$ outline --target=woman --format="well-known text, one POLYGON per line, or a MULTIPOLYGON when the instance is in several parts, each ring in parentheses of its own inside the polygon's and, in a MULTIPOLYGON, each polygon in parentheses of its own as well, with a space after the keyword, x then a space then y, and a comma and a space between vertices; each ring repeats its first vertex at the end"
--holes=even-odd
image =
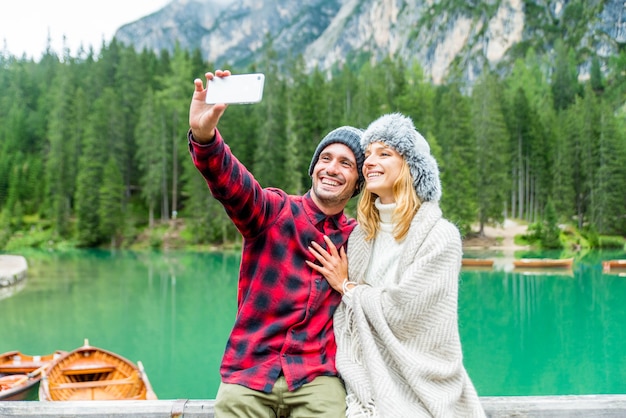
POLYGON ((343 247, 338 251, 331 241, 325 238, 327 250, 313 242, 310 249, 319 263, 306 262, 324 275, 331 286, 343 295, 342 302, 334 315, 334 327, 338 348, 336 360, 337 369, 347 385, 347 417, 485 417, 474 387, 464 368, 457 319, 457 294, 462 255, 461 239, 457 228, 442 217, 438 202, 441 196, 438 166, 425 139, 419 134, 408 117, 396 113, 382 116, 371 124, 363 134, 361 141, 366 157, 363 167, 366 185, 358 205, 358 225, 350 235, 347 256, 343 247))

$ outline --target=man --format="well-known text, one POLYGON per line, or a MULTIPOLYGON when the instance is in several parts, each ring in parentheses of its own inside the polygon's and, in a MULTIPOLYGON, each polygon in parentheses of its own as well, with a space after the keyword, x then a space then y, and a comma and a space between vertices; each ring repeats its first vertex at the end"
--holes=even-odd
MULTIPOLYGON (((194 163, 205 179, 214 197, 221 202, 229 216, 244 238, 238 288, 238 312, 221 364, 221 382, 216 398, 215 417, 345 417, 345 390, 335 368, 336 345, 332 325, 332 316, 340 301, 340 294, 333 291, 321 274, 306 265, 305 260, 315 261, 308 249, 311 242, 320 242, 326 234, 337 247, 344 246, 356 223, 344 215, 343 211, 348 201, 359 192, 363 179, 361 170, 364 158, 360 145, 361 131, 347 126, 332 130, 319 144, 312 159, 308 174, 312 177, 312 188, 303 196, 292 196, 277 188, 262 189, 251 173, 235 158, 217 130, 217 124, 227 106, 223 104, 205 104, 206 91, 202 80, 196 79, 190 110, 189 148, 194 163)), ((205 74, 207 82, 215 77, 229 77, 230 71, 219 71, 205 74)))

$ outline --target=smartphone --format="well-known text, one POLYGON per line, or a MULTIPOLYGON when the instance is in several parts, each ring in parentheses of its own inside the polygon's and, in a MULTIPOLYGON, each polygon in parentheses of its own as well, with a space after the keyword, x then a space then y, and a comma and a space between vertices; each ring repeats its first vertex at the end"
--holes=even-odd
POLYGON ((261 73, 255 73, 251 74, 238 74, 225 77, 215 77, 207 83, 206 103, 211 104, 219 103, 236 104, 257 103, 261 101, 263 94, 265 76, 261 73))

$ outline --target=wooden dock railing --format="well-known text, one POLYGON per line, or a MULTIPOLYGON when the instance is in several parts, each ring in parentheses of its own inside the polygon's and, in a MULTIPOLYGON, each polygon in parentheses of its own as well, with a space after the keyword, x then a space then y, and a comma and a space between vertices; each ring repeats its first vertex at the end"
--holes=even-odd
MULTIPOLYGON (((213 400, 181 400, 119 401, 80 401, 48 402, 26 401, 0 402, 0 417, 65 417, 107 418, 130 417, 159 418, 159 417, 214 418, 213 400)), ((488 418, 514 417, 519 418, 600 418, 626 418, 626 395, 582 395, 580 396, 541 396, 519 397, 480 397, 488 418)))

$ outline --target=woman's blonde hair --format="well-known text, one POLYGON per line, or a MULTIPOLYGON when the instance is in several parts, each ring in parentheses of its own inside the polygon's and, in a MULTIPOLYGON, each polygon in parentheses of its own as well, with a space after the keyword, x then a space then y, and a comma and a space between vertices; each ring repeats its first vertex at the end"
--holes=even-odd
MULTIPOLYGON (((393 233, 396 241, 400 241, 404 239, 408 233, 412 219, 421 205, 421 202, 414 187, 409 165, 403 157, 402 166, 399 175, 393 185, 393 193, 396 206, 393 215, 394 229, 393 233)), ((365 187, 359 200, 357 208, 357 217, 360 225, 366 233, 366 240, 370 241, 375 237, 379 229, 380 217, 378 210, 375 206, 376 195, 369 191, 365 187)))

